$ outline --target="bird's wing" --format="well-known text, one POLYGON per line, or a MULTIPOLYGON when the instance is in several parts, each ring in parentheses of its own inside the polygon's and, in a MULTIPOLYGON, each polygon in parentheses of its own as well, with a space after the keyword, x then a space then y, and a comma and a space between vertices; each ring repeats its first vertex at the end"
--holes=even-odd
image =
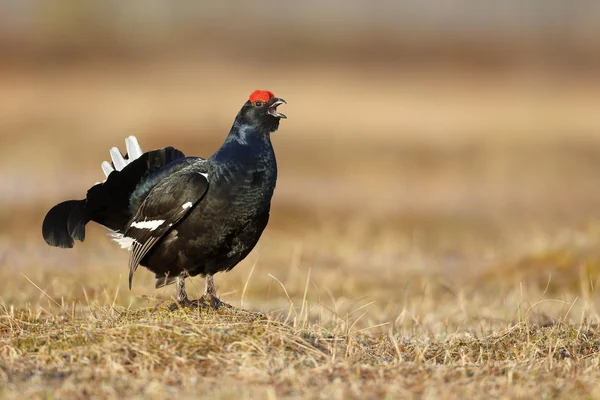
MULTIPOLYGON (((167 147, 160 149, 149 151, 134 160, 129 160, 127 165, 120 170, 116 169, 110 173, 104 182, 95 185, 88 190, 85 202, 85 207, 88 219, 96 222, 118 233, 123 233, 128 223, 150 190, 161 180, 190 165, 193 160, 186 158, 182 152, 172 147, 167 147)), ((117 162, 120 167, 123 166, 117 162)))
POLYGON ((208 175, 200 172, 182 171, 162 181, 151 190, 131 220, 124 234, 125 238, 132 240, 129 264, 129 287, 131 288, 133 274, 143 258, 162 237, 175 225, 185 217, 203 198, 209 188, 208 175))

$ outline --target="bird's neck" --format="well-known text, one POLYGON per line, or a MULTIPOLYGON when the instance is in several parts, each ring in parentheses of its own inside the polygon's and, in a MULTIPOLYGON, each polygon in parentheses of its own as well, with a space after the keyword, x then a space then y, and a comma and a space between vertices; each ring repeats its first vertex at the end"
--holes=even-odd
POLYGON ((221 147, 212 157, 214 161, 221 162, 228 162, 234 160, 241 162, 251 162, 270 158, 273 154, 273 150, 270 139, 270 134, 263 132, 256 128, 248 125, 242 125, 234 123, 232 129, 221 147))

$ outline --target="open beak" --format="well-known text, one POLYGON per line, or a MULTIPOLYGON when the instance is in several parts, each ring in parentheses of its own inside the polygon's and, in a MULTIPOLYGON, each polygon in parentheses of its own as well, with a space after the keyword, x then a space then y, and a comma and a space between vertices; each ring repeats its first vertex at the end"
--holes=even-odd
POLYGON ((277 111, 277 107, 282 104, 287 104, 287 103, 284 99, 278 98, 273 99, 275 100, 273 104, 269 106, 266 113, 277 118, 287 118, 285 114, 280 113, 277 111))

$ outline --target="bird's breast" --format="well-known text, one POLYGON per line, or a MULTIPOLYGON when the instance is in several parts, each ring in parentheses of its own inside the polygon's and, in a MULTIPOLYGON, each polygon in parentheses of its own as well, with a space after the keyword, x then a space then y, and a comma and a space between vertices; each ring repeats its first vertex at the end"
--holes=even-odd
POLYGON ((259 165, 229 165, 209 175, 209 189, 206 200, 208 211, 218 213, 224 220, 250 218, 268 209, 274 191, 276 179, 276 169, 269 166, 259 165))

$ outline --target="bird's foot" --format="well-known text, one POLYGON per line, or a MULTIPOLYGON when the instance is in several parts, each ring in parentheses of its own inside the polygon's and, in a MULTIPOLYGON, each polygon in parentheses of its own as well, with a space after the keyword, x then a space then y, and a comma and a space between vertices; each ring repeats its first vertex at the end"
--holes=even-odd
POLYGON ((214 309, 224 308, 228 309, 232 309, 234 307, 224 302, 223 302, 217 297, 211 294, 204 294, 198 301, 202 302, 206 304, 210 307, 214 309))
MULTIPOLYGON (((178 300, 169 306, 169 311, 173 311, 180 308, 194 308, 193 304, 194 302, 186 298, 185 300, 178 300)), ((198 305, 194 306, 197 307, 197 306, 198 305)))
POLYGON ((173 311, 179 308, 190 308, 194 309, 203 308, 218 309, 221 307, 229 309, 233 308, 232 306, 223 302, 218 298, 210 294, 206 294, 200 298, 196 300, 191 300, 187 299, 183 300, 184 301, 179 300, 173 303, 169 308, 170 311, 173 311))

